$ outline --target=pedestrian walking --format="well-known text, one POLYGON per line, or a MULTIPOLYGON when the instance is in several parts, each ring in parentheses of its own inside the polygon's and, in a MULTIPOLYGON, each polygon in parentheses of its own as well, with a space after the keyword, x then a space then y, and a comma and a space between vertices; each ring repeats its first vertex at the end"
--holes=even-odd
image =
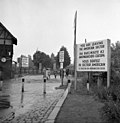
POLYGON ((56 80, 57 72, 58 71, 54 71, 54 76, 56 80))
POLYGON ((46 77, 48 81, 49 76, 49 72, 47 68, 46 71, 46 77))
POLYGON ((62 75, 64 79, 65 74, 65 70, 63 69, 62 75))
POLYGON ((50 71, 48 71, 48 76, 50 80, 50 71))
POLYGON ((48 69, 44 68, 43 69, 43 78, 46 78, 48 81, 48 69))
POLYGON ((66 69, 66 77, 68 77, 69 73, 69 69, 66 69))
POLYGON ((64 79, 64 70, 62 68, 60 71, 60 78, 62 78, 63 77, 64 79))
POLYGON ((47 69, 43 68, 43 78, 47 77, 46 76, 46 70, 47 69))

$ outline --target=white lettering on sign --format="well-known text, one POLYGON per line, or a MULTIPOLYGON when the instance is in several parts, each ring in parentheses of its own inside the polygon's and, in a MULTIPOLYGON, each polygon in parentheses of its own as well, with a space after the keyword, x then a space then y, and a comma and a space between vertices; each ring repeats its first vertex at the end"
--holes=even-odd
POLYGON ((107 71, 108 69, 108 57, 109 53, 108 51, 108 47, 110 47, 110 40, 102 40, 100 41, 92 42, 81 44, 77 44, 77 71, 107 71))

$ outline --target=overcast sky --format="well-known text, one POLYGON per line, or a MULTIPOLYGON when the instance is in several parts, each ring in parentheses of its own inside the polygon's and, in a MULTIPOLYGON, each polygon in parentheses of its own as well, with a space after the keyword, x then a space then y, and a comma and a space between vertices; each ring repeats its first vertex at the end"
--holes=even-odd
POLYGON ((29 55, 33 56, 37 49, 50 55, 53 53, 56 55, 59 50, 60 50, 61 46, 65 46, 67 49, 69 53, 73 60, 73 55, 74 33, 74 17, 76 9, 77 11, 77 43, 84 43, 86 37, 87 41, 87 42, 100 40, 105 39, 111 39, 111 42, 114 43, 119 40, 120 40, 120 0, 0 0, 0 20, 7 29, 16 37, 18 41, 18 45, 14 47, 14 56, 13 58, 14 60, 22 54, 25 55, 29 55))

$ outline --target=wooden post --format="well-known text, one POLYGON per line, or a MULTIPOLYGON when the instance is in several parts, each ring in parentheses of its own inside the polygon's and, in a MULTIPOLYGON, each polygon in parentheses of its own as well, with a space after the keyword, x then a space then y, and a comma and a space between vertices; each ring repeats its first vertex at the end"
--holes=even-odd
POLYGON ((101 85, 100 76, 98 75, 97 83, 98 87, 98 89, 101 85))
POLYGON ((61 76, 61 86, 63 86, 63 75, 64 77, 63 68, 63 62, 60 62, 60 66, 61 72, 60 70, 61 74, 60 72, 61 76))
POLYGON ((77 53, 76 55, 77 51, 76 53, 77 49, 76 51, 77 47, 76 42, 76 34, 77 20, 77 10, 75 13, 74 26, 74 87, 75 91, 77 88, 77 53))
POLYGON ((111 70, 111 51, 110 42, 111 42, 108 38, 107 40, 108 44, 108 48, 107 52, 108 56, 108 63, 106 64, 108 64, 107 77, 107 88, 111 87, 110 86, 110 82, 111 70))
POLYGON ((61 69, 61 84, 63 87, 63 75, 64 77, 63 69, 61 69))
POLYGON ((77 87, 77 57, 76 59, 77 54, 76 49, 77 49, 77 45, 75 45, 75 51, 74 58, 75 56, 74 63, 74 75, 75 81, 74 88, 76 91, 77 87))

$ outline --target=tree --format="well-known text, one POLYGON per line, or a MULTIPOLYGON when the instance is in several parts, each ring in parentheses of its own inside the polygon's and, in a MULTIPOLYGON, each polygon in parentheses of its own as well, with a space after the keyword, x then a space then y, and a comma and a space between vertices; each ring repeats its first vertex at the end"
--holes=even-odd
POLYGON ((55 70, 56 68, 56 63, 55 56, 52 52, 51 57, 51 61, 52 69, 55 70))
POLYGON ((58 67, 60 67, 59 56, 60 51, 64 51, 64 59, 63 68, 64 68, 69 65, 70 65, 70 58, 69 54, 67 50, 64 46, 62 46, 59 51, 56 57, 56 63, 58 67))
POLYGON ((111 49, 111 55, 112 67, 116 68, 120 68, 120 42, 118 41, 114 44, 112 44, 111 49))
POLYGON ((42 65, 42 69, 43 67, 47 68, 51 68, 51 57, 50 59, 49 55, 45 54, 45 53, 40 51, 36 51, 33 56, 33 60, 34 64, 38 69, 39 67, 39 63, 43 64, 42 65))
POLYGON ((114 44, 112 44, 111 49, 111 81, 115 86, 115 84, 119 84, 120 77, 119 76, 120 74, 118 74, 119 72, 117 71, 120 71, 120 42, 118 41, 114 44))

